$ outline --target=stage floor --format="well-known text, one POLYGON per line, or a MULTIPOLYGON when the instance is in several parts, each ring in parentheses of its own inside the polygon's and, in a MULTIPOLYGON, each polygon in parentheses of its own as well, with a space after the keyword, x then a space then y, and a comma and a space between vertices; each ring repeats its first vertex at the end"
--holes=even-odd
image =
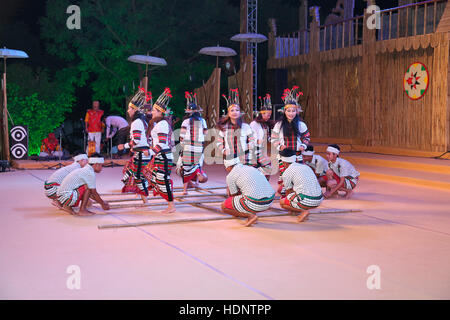
MULTIPOLYGON (((320 209, 360 209, 364 212, 311 215, 309 221, 299 224, 293 216, 262 218, 251 228, 243 228, 243 220, 231 220, 169 224, 116 229, 98 229, 98 225, 166 219, 163 215, 144 209, 117 210, 106 213, 96 208, 97 215, 90 217, 74 217, 56 209, 43 195, 43 181, 54 171, 46 170, 20 170, 0 174, 0 197, 2 222, 0 226, 0 299, 450 299, 450 190, 388 180, 365 178, 363 173, 352 200, 333 199, 324 201, 320 209), (380 287, 369 289, 375 275, 379 275, 380 287), (368 268, 380 271, 368 274, 368 268)), ((119 191, 122 167, 104 168, 97 178, 98 191, 102 193, 119 191)), ((225 171, 222 165, 206 167, 209 178, 207 186, 223 186, 225 182, 225 171)), ((180 207, 177 213, 169 218, 213 216, 218 214, 191 207, 180 207)), ((445 182, 450 183, 450 174, 435 175, 445 182)), ((386 174, 381 167, 371 167, 371 172, 386 174)), ((182 181, 173 172, 174 184, 180 186, 182 181)), ((272 176, 271 183, 276 187, 276 177, 272 176)))

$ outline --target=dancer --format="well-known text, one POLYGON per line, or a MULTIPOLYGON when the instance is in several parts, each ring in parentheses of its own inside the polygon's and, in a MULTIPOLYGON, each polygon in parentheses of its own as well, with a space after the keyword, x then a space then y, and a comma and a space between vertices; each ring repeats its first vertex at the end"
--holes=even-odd
POLYGON ((271 119, 272 111, 271 96, 268 93, 263 99, 259 98, 261 102, 261 106, 257 116, 250 124, 256 141, 255 150, 255 157, 256 159, 255 168, 257 168, 265 175, 268 180, 270 179, 271 169, 271 160, 267 153, 267 142, 270 142, 270 131, 272 127, 272 123, 271 119))
MULTIPOLYGON (((306 125, 300 118, 298 115, 298 111, 301 107, 298 102, 299 97, 303 93, 297 92, 299 87, 295 86, 291 89, 285 89, 282 98, 284 102, 284 107, 282 108, 283 116, 281 120, 275 124, 272 134, 271 139, 274 146, 279 152, 287 148, 293 149, 296 152, 297 158, 296 162, 302 162, 301 152, 305 150, 310 141, 310 134, 306 125)), ((278 181, 279 186, 277 194, 284 194, 285 190, 282 184, 282 179, 281 177, 285 169, 279 155, 278 154, 280 176, 278 181)))
POLYGON ((306 149, 302 153, 304 164, 308 165, 315 173, 321 187, 326 187, 326 172, 328 169, 328 161, 319 155, 315 155, 314 148, 312 145, 308 145, 306 149))
POLYGON ((83 168, 77 169, 68 174, 63 180, 57 192, 59 205, 67 212, 73 215, 84 216, 94 215, 95 213, 86 209, 89 203, 89 199, 93 199, 101 205, 104 210, 109 210, 110 208, 109 204, 101 198, 96 189, 96 180, 95 173, 100 173, 102 170, 104 159, 100 154, 93 154, 89 159, 89 164, 85 165, 83 168), (78 206, 80 204, 80 208, 77 213, 73 208, 78 206))
POLYGON ((143 172, 151 159, 149 142, 147 136, 147 126, 148 126, 145 115, 143 111, 146 104, 151 101, 151 92, 146 92, 144 88, 140 88, 129 103, 127 112, 132 120, 130 128, 130 143, 117 145, 119 150, 129 149, 133 152, 133 156, 124 168, 124 175, 122 179, 124 186, 122 189, 122 193, 133 192, 140 195, 145 204, 147 200, 149 183, 146 176, 143 172))
POLYGON ((150 154, 153 158, 152 174, 151 179, 151 186, 153 189, 154 195, 158 194, 168 201, 168 208, 161 213, 165 214, 173 214, 176 210, 173 200, 173 183, 170 177, 171 169, 173 166, 173 155, 171 147, 171 140, 172 130, 167 120, 166 115, 170 114, 170 109, 168 108, 168 104, 172 96, 169 88, 165 88, 164 92, 159 97, 153 105, 152 112, 152 118, 149 124, 151 130, 150 132, 152 145, 150 149, 150 154))
POLYGON ((234 216, 247 218, 246 227, 250 226, 256 222, 258 218, 256 213, 264 211, 270 208, 275 196, 275 192, 263 174, 258 170, 251 166, 244 165, 240 163, 238 158, 230 160, 225 160, 224 163, 228 174, 226 178, 228 198, 223 202, 221 207, 224 212, 234 216))
POLYGON ((252 152, 255 143, 252 129, 248 124, 243 122, 239 102, 239 98, 238 89, 230 89, 230 94, 228 98, 224 95, 223 96, 227 102, 227 115, 219 120, 218 123, 219 134, 217 146, 218 151, 222 154, 225 160, 230 160, 239 159, 241 163, 248 165, 252 165, 252 152))
POLYGON ((185 111, 188 116, 182 122, 180 135, 181 153, 178 161, 181 163, 181 167, 179 171, 183 179, 183 194, 186 195, 189 184, 194 181, 194 187, 198 187, 198 182, 203 183, 207 182, 207 177, 202 167, 203 161, 203 152, 205 137, 207 130, 207 126, 206 122, 201 115, 202 110, 198 105, 196 95, 185 91, 185 97, 187 100, 187 106, 185 111))
POLYGON ((344 199, 348 199, 352 196, 354 188, 355 188, 359 179, 360 174, 349 161, 346 160, 339 157, 340 152, 340 148, 337 144, 332 144, 327 147, 327 156, 329 169, 326 173, 327 186, 327 190, 324 194, 325 198, 329 198, 334 195, 338 195, 338 191, 345 191, 344 199))
POLYGON ((281 207, 291 212, 300 212, 298 218, 298 222, 302 222, 306 220, 309 214, 309 210, 318 207, 323 200, 322 190, 312 170, 307 165, 296 163, 297 159, 297 156, 295 151, 291 149, 285 149, 279 153, 285 169, 282 176, 284 186, 286 187, 286 197, 282 197, 280 200, 281 207))
POLYGON ((60 209, 63 209, 57 200, 57 192, 63 180, 68 174, 77 169, 82 168, 88 163, 88 156, 85 154, 79 154, 73 158, 74 162, 71 164, 61 168, 57 170, 46 180, 44 184, 45 194, 48 198, 52 200, 52 204, 60 209))

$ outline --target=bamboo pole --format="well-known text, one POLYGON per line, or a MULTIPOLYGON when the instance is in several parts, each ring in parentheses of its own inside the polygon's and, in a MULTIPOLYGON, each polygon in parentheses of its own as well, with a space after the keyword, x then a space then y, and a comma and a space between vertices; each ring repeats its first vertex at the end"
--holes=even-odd
MULTIPOLYGON (((237 217, 231 215, 223 214, 223 215, 212 217, 186 218, 173 219, 167 220, 149 221, 145 221, 133 223, 115 224, 99 225, 98 229, 120 228, 129 227, 136 227, 148 225, 167 224, 177 223, 192 222, 213 221, 222 220, 237 219, 237 217)), ((309 214, 333 214, 340 213, 359 212, 363 211, 359 209, 331 209, 329 210, 321 210, 315 211, 311 210, 309 214)), ((258 217, 262 218, 265 217, 269 217, 290 216, 291 214, 286 211, 278 213, 267 212, 259 213, 258 217)))
MULTIPOLYGON (((110 206, 110 209, 134 208, 143 207, 166 206, 167 206, 167 201, 164 202, 152 203, 128 204, 120 204, 112 206, 110 206)), ((209 203, 213 203, 222 202, 223 200, 224 199, 220 199, 216 200, 207 200, 187 201, 178 203, 175 205, 189 205, 196 204, 209 203)))
MULTIPOLYGON (((187 198, 192 198, 190 197, 199 198, 207 197, 220 196, 226 196, 226 194, 198 194, 194 195, 180 195, 175 198, 182 198, 180 199, 187 198)), ((140 198, 128 198, 126 199, 120 199, 108 200, 109 203, 125 202, 130 201, 142 201, 142 199, 140 198)), ((160 196, 156 197, 151 197, 151 200, 157 199, 159 200, 164 198, 160 196)))
MULTIPOLYGON (((199 188, 188 188, 188 190, 196 191, 200 189, 207 190, 213 190, 226 189, 226 186, 221 186, 219 187, 213 187, 199 188)), ((103 193, 99 195, 102 196, 110 196, 127 195, 132 195, 136 193, 103 193)), ((173 191, 177 190, 178 191, 183 190, 183 187, 176 187, 172 189, 174 190, 173 191)))

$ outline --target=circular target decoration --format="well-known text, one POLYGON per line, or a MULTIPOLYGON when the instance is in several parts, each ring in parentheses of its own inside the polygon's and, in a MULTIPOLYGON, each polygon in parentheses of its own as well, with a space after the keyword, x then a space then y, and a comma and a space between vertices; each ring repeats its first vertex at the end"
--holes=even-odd
POLYGON ((11 148, 11 152, 12 156, 16 159, 20 159, 26 156, 27 152, 27 148, 22 144, 19 143, 14 145, 11 148))
POLYGON ((420 62, 415 62, 410 65, 407 70, 404 77, 404 89, 409 98, 413 100, 417 100, 423 97, 428 89, 429 83, 429 74, 427 69, 425 65, 420 62))
POLYGON ((27 137, 27 132, 25 128, 21 126, 16 126, 12 128, 10 133, 12 138, 16 141, 21 141, 27 137))

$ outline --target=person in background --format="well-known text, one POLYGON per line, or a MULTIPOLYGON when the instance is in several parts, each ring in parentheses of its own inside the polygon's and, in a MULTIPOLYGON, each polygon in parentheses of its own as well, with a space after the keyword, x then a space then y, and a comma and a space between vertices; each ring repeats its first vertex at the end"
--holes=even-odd
MULTIPOLYGON (((100 153, 101 138, 103 129, 103 123, 102 123, 104 112, 103 110, 100 110, 100 105, 99 101, 93 101, 92 109, 89 109, 86 114, 85 119, 86 131, 88 134, 88 141, 95 141, 95 152, 100 153)), ((85 151, 88 153, 88 150, 85 151)))
POLYGON ((59 157, 63 155, 62 150, 61 152, 61 147, 58 140, 53 132, 49 133, 48 137, 42 140, 40 152, 39 156, 42 157, 51 157, 49 156, 59 157))
POLYGON ((117 155, 117 145, 126 143, 126 139, 129 132, 129 128, 127 120, 119 116, 115 116, 111 115, 111 116, 106 117, 105 121, 106 129, 106 137, 105 137, 107 141, 111 141, 112 145, 112 153, 117 155))

